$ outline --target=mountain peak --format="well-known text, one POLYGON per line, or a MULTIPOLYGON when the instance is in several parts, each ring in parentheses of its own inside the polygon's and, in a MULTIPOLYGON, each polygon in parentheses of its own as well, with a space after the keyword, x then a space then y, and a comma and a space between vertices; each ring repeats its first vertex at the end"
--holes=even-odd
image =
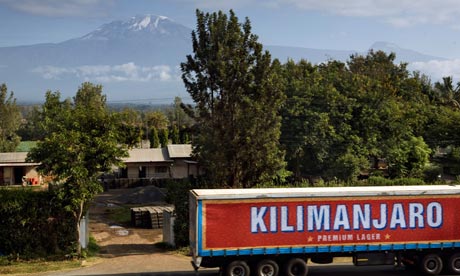
POLYGON ((170 35, 174 36, 178 34, 190 33, 190 30, 184 26, 176 23, 167 17, 148 14, 146 15, 138 15, 126 20, 120 20, 111 22, 103 25, 94 31, 80 38, 80 40, 95 40, 99 41, 104 40, 111 40, 130 39, 134 37, 142 36, 157 35, 166 36, 170 35))
POLYGON ((138 31, 149 28, 152 29, 157 29, 162 21, 168 21, 172 22, 173 21, 164 16, 159 16, 153 15, 147 14, 149 15, 140 15, 130 18, 132 19, 128 21, 128 24, 131 24, 130 29, 138 31))
POLYGON ((391 50, 395 51, 396 50, 401 50, 401 47, 400 47, 394 43, 382 41, 377 41, 369 48, 371 49, 378 50, 382 50, 386 51, 391 50))

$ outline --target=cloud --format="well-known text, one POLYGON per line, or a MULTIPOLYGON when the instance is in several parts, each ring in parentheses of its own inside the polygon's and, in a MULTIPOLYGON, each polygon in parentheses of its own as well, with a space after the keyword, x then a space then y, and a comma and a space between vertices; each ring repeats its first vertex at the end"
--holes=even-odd
POLYGON ((70 16, 96 17, 105 14, 106 10, 114 5, 114 0, 0 0, 0 5, 5 5, 14 10, 35 15, 55 17, 70 16))
POLYGON ((60 79, 66 77, 76 77, 88 81, 93 81, 105 83, 114 82, 129 82, 172 81, 179 80, 179 68, 172 68, 166 65, 150 66, 139 66, 132 62, 124 64, 111 66, 109 65, 89 65, 74 67, 39 66, 31 71, 46 79, 60 79))
POLYGON ((277 7, 290 6, 305 10, 323 12, 342 16, 365 17, 376 17, 385 22, 398 27, 406 27, 421 24, 431 23, 438 24, 444 24, 452 26, 458 26, 458 19, 460 15, 460 6, 458 0, 438 0, 436 1, 430 0, 333 0, 321 1, 313 0, 271 0, 272 5, 276 4, 277 7))
POLYGON ((408 65, 408 69, 415 71, 419 71, 425 74, 430 76, 433 81, 437 81, 442 79, 443 77, 452 76, 455 80, 460 80, 460 59, 453 59, 449 60, 433 60, 426 62, 413 62, 408 65))

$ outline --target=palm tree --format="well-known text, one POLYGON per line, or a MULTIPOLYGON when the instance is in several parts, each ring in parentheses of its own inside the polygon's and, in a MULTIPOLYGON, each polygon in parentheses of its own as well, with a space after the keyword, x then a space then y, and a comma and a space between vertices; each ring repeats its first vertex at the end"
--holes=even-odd
POLYGON ((455 89, 453 83, 453 79, 450 75, 449 77, 443 77, 442 82, 436 82, 434 86, 435 90, 438 94, 439 99, 441 103, 445 105, 452 106, 460 110, 460 82, 457 82, 455 89))

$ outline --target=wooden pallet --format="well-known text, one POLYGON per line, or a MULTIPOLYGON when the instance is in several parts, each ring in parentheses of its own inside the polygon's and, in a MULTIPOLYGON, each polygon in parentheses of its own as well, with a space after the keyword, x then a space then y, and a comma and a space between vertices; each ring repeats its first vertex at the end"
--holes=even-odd
POLYGON ((131 222, 133 226, 142 228, 157 229, 161 229, 163 226, 163 212, 166 211, 173 212, 175 207, 169 206, 146 206, 144 207, 139 207, 131 208, 131 222))

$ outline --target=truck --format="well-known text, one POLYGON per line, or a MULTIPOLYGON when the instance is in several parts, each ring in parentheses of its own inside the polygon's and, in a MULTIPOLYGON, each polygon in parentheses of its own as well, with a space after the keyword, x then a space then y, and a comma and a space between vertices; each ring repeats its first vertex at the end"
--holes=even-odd
POLYGON ((306 276, 308 272, 308 262, 323 264, 332 263, 335 257, 346 257, 357 266, 374 265, 389 265, 417 269, 427 275, 437 275, 443 272, 460 276, 460 186, 450 185, 424 185, 418 186, 326 187, 298 188, 226 189, 194 189, 189 192, 189 217, 190 223, 189 234, 193 268, 197 271, 200 267, 213 268, 220 268, 221 274, 231 276, 246 276, 250 275, 267 276, 285 275, 290 276, 306 276))

